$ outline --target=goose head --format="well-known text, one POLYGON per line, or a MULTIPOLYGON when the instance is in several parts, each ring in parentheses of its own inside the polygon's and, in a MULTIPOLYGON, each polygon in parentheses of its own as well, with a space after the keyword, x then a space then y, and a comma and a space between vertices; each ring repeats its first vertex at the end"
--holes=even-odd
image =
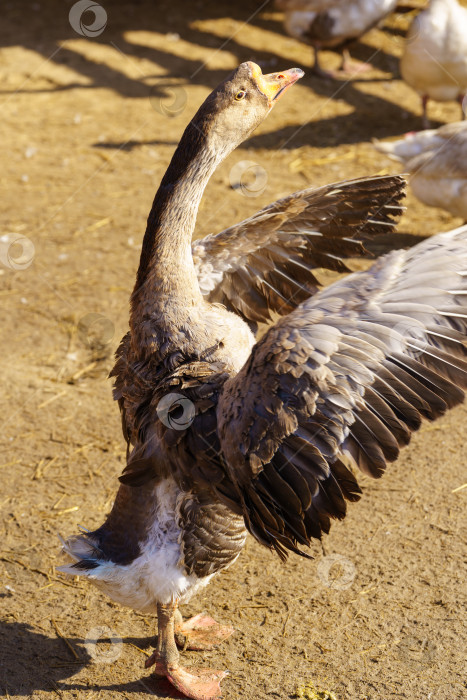
POLYGON ((204 136, 205 144, 211 151, 216 152, 221 160, 249 136, 266 117, 277 102, 292 85, 305 74, 302 69, 294 68, 269 74, 263 74, 260 67, 253 62, 249 61, 241 64, 209 95, 192 120, 191 125, 204 136))

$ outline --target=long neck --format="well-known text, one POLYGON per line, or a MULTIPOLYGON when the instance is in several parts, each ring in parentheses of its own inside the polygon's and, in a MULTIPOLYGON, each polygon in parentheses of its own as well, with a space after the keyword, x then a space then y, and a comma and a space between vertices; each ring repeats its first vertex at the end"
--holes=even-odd
POLYGON ((225 154, 217 153, 209 147, 204 123, 192 121, 187 128, 157 191, 147 223, 136 282, 132 297, 130 323, 132 328, 153 318, 158 318, 172 307, 188 308, 202 300, 191 254, 191 242, 200 201, 209 178, 225 154))

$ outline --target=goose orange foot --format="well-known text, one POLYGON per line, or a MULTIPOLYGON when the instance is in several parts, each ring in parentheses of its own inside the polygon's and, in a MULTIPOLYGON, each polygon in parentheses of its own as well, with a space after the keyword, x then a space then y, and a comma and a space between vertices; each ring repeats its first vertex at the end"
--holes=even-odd
POLYGON ((320 63, 319 51, 315 48, 314 60, 314 64, 312 67, 312 72, 320 78, 329 79, 347 79, 352 76, 357 76, 373 69, 373 65, 355 60, 351 58, 348 50, 344 49, 342 52, 342 59, 340 68, 336 70, 327 70, 323 69, 320 63))
POLYGON ((173 664, 168 663, 159 658, 159 654, 156 650, 152 656, 147 659, 145 664, 146 668, 155 665, 154 673, 158 676, 166 677, 174 687, 187 697, 193 700, 219 700, 222 696, 220 682, 229 673, 226 671, 220 671, 209 669, 197 669, 193 672, 183 667, 177 663, 173 664))
POLYGON ((355 76, 365 73, 374 69, 372 65, 368 63, 357 61, 348 57, 343 60, 341 67, 335 74, 342 77, 355 76))
POLYGON ((175 636, 177 644, 183 649, 199 651, 212 649, 221 643, 233 634, 234 628, 228 625, 224 626, 219 624, 209 615, 199 614, 189 619, 184 621, 179 611, 177 609, 175 619, 175 636))
MULTIPOLYGON (((221 696, 220 682, 226 676, 228 672, 209 669, 198 669, 188 670, 180 665, 179 660, 180 656, 175 639, 175 619, 182 619, 177 610, 177 602, 157 605, 158 627, 157 647, 153 654, 146 660, 145 667, 155 666, 154 672, 158 676, 166 677, 175 688, 193 700, 219 700, 221 696)), ((214 627, 221 628, 213 619, 203 615, 199 615, 183 624, 177 626, 186 627, 186 632, 192 634, 194 630, 199 629, 201 633, 208 632, 208 636, 214 632, 214 627)), ((221 639, 217 636, 217 644, 225 637, 225 633, 221 639)), ((207 648, 199 646, 199 639, 197 648, 207 648)))

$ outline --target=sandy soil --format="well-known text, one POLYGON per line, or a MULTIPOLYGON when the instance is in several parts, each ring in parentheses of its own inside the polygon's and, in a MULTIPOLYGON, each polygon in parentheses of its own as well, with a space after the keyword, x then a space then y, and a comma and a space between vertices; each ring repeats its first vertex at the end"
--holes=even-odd
MULTIPOLYGON (((70 534, 81 524, 93 529, 110 508, 125 455, 118 415, 107 376, 115 347, 127 325, 128 305, 146 219, 156 186, 186 123, 208 92, 238 63, 251 58, 269 70, 310 65, 310 48, 284 35, 279 16, 270 3, 239 1, 106 2, 108 27, 93 38, 82 37, 70 27, 66 2, 9 2, 2 5, 0 71, 2 158, 1 236, 26 236, 32 243, 23 255, 23 270, 0 264, 2 389, 1 396, 1 574, 0 695, 18 698, 140 699, 173 697, 167 683, 152 679, 142 665, 154 639, 155 619, 120 608, 82 581, 65 579, 54 571, 60 560, 57 533, 70 534)), ((459 700, 466 697, 466 489, 456 490, 466 482, 466 407, 460 407, 435 424, 425 426, 380 483, 363 479, 364 497, 314 550, 315 561, 291 559, 285 566, 251 540, 239 561, 187 607, 187 614, 203 610, 234 625, 237 633, 214 653, 185 653, 186 663, 230 669, 223 691, 229 700, 313 697, 310 683, 342 700, 459 700)), ((371 60, 375 68, 357 81, 330 83, 307 74, 249 141, 227 159, 209 184, 199 217, 199 235, 217 231, 292 190, 371 173, 398 171, 371 147, 371 137, 386 138, 420 128, 419 99, 398 79, 398 58, 409 16, 403 15, 372 31, 353 51, 354 57, 371 60), (243 161, 255 162, 257 196, 244 196, 236 186, 243 161)), ((445 212, 423 207, 410 193, 400 229, 404 237, 385 242, 389 247, 460 225, 445 212)), ((457 104, 432 104, 429 111, 435 125, 460 118, 457 104)), ((337 66, 337 54, 325 53, 325 66, 337 66)))

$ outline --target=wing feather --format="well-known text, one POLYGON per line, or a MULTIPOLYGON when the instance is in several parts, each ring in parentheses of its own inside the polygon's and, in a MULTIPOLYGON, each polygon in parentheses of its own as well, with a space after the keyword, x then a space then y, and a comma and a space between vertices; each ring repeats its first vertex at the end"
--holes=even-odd
POLYGON ((318 290, 319 282, 313 271, 320 268, 341 272, 349 271, 342 258, 369 256, 362 242, 368 237, 393 230, 403 210, 400 203, 404 195, 406 181, 398 175, 358 179, 314 189, 297 192, 270 205, 248 219, 215 235, 210 235, 193 243, 192 250, 201 290, 209 301, 223 304, 251 322, 268 322, 274 314, 286 315, 318 290))
POLYGON ((249 360, 237 375, 228 379, 222 389, 217 410, 221 448, 225 459, 225 468, 244 511, 246 523, 252 533, 282 557, 329 530, 331 518, 344 518, 347 501, 357 500, 361 492, 353 471, 344 463, 347 457, 363 472, 375 478, 384 474, 387 462, 397 459, 401 447, 408 444, 412 432, 419 428, 423 418, 433 420, 464 399, 467 378, 467 225, 457 230, 428 239, 408 251, 396 251, 379 259, 368 271, 355 273, 321 291, 274 324, 254 347, 249 360))

